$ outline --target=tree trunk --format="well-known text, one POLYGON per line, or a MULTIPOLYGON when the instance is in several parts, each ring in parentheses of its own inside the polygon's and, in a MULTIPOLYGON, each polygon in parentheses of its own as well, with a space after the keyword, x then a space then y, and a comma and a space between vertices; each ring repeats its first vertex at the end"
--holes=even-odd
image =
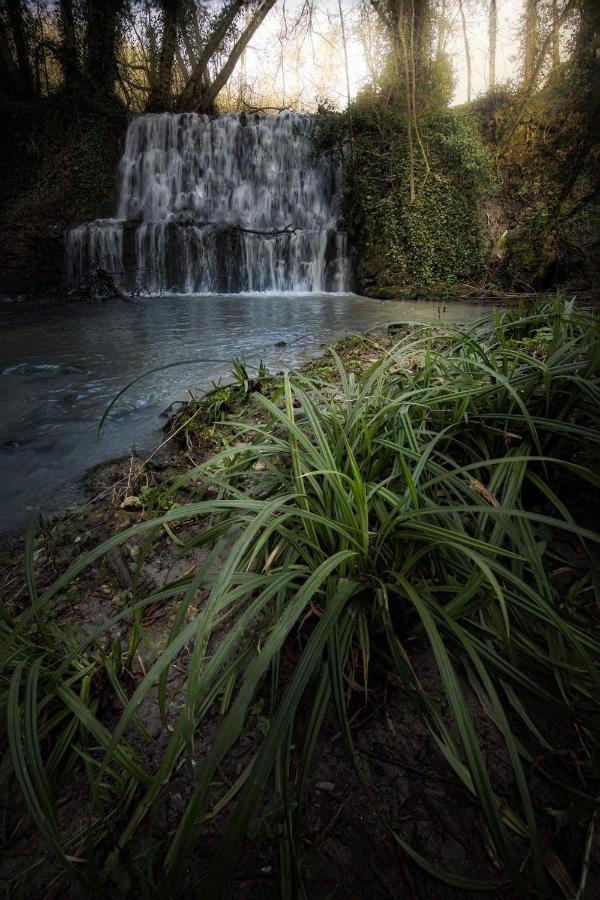
POLYGON ((371 0, 371 5, 378 15, 388 34, 393 48, 393 57, 399 81, 403 88, 406 119, 409 198, 412 203, 416 197, 415 168, 415 140, 418 145, 424 161, 427 179, 430 170, 427 154, 420 133, 417 109, 418 101, 422 100, 424 83, 431 51, 431 32, 429 26, 429 0, 396 0, 383 6, 376 0, 371 0))
POLYGON ((411 36, 411 53, 414 67, 417 72, 417 83, 419 82, 423 73, 428 67, 430 57, 431 43, 430 6, 430 0, 410 0, 411 36))
POLYGON ((218 94, 227 83, 242 53, 270 10, 277 0, 262 0, 246 27, 233 47, 227 60, 211 84, 207 85, 198 101, 194 106, 198 112, 213 113, 218 94))
POLYGON ((1 18, 0 21, 0 91, 8 97, 21 97, 26 96, 27 92, 19 69, 14 59, 11 51, 9 38, 1 18))
POLYGON ((117 32, 118 22, 125 0, 88 0, 87 7, 86 50, 86 75, 93 92, 106 96, 114 95, 114 86, 119 76, 116 53, 117 32))
POLYGON ((534 74, 536 63, 538 39, 538 29, 537 0, 526 0, 525 24, 524 47, 524 87, 533 87, 534 74))
POLYGON ((60 62, 63 74, 65 88, 66 92, 72 93, 78 84, 80 76, 75 26, 72 0, 60 0, 60 25, 62 36, 62 40, 60 52, 60 62))
POLYGON ((556 70, 560 65, 560 24, 558 4, 558 0, 552 0, 552 71, 556 70))
POLYGON ((410 42, 409 46, 412 80, 411 86, 412 94, 412 111, 414 131, 426 168, 426 179, 430 172, 427 154, 421 137, 417 113, 417 85, 420 84, 425 70, 423 55, 425 26, 425 14, 428 0, 419 0, 418 11, 415 6, 415 0, 411 0, 410 42))
POLYGON ((180 0, 162 0, 163 14, 163 25, 160 55, 156 80, 151 89, 147 105, 148 111, 164 111, 170 107, 172 100, 171 94, 174 62, 177 43, 177 34, 180 6, 180 0))
POLYGON ((404 34, 402 18, 398 16, 397 25, 399 41, 402 51, 404 72, 406 117, 408 162, 409 168, 409 193, 410 201, 414 202, 416 196, 415 183, 414 147, 413 138, 413 96, 411 87, 410 66, 408 56, 408 51, 406 39, 404 34))
POLYGON ((349 66, 346 37, 344 18, 342 6, 342 0, 338 0, 338 5, 341 29, 344 59, 345 72, 347 96, 347 106, 349 126, 350 145, 353 173, 355 176, 355 162, 354 143, 351 101, 349 66))
POLYGON ((438 24, 437 56, 440 59, 441 54, 445 52, 445 48, 447 32, 446 7, 446 0, 441 0, 438 24))
POLYGON ((493 91, 496 81, 496 60, 497 38, 497 0, 490 0, 489 13, 489 68, 488 89, 493 91))
POLYGON ((6 0, 6 7, 16 53, 17 63, 24 95, 33 95, 33 80, 30 57, 23 16, 23 10, 21 0, 6 0))
POLYGON ((468 37, 466 20, 463 5, 463 0, 459 0, 459 8, 461 17, 465 55, 467 71, 467 102, 470 102, 472 90, 472 71, 470 47, 468 37))
MULTIPOLYGON (((237 16, 244 5, 244 0, 231 0, 224 9, 197 60, 190 58, 190 65, 192 65, 192 73, 179 98, 179 105, 184 110, 193 109, 206 92, 206 71, 210 60, 224 40, 233 24, 237 16)), ((191 52, 188 48, 188 57, 191 52)))

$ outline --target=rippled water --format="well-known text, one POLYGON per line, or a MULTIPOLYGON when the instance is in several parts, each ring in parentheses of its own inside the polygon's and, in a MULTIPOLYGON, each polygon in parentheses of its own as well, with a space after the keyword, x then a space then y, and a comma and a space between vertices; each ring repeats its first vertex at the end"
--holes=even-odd
POLYGON ((380 302, 351 295, 260 295, 165 296, 131 305, 115 301, 105 305, 0 304, 0 468, 2 483, 0 494, 0 531, 19 526, 37 509, 49 513, 77 499, 81 475, 94 464, 125 454, 132 445, 145 450, 158 439, 162 413, 172 401, 185 398, 188 389, 202 390, 210 386, 212 380, 229 374, 235 356, 257 363, 261 358, 277 369, 287 368, 319 350, 322 342, 380 324, 399 321, 435 320, 441 315, 445 320, 464 321, 481 316, 484 308, 453 303, 445 312, 435 303, 380 302), (113 409, 98 442, 97 423, 109 402, 130 380, 154 367, 192 358, 198 362, 149 375, 134 385, 113 409), (274 346, 282 340, 288 343, 284 348, 274 346))

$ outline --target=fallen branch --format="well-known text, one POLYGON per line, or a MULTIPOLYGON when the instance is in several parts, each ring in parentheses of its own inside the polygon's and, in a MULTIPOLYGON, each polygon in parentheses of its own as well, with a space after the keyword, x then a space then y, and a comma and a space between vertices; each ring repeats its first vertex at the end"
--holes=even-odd
POLYGON ((281 113, 289 110, 292 108, 288 105, 282 106, 254 106, 247 102, 246 100, 242 99, 241 101, 245 107, 248 112, 253 113, 257 113, 274 112, 281 113))
POLYGON ((252 229, 246 228, 240 225, 233 225, 231 226, 244 233, 255 234, 266 236, 276 236, 286 234, 295 234, 303 229, 289 225, 282 229, 273 229, 269 231, 252 229))
POLYGON ((94 272, 92 284, 90 288, 90 294, 97 287, 101 287, 124 302, 135 304, 138 302, 124 292, 119 286, 114 275, 107 271, 101 268, 97 268, 94 272))

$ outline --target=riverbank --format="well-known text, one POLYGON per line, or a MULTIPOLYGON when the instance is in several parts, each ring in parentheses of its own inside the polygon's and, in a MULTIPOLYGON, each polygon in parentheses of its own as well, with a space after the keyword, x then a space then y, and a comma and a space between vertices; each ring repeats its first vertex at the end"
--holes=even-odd
MULTIPOLYGON (((91 539, 101 541, 116 527, 125 527, 143 519, 153 509, 152 495, 156 495, 160 507, 160 487, 222 450, 230 416, 248 418, 249 413, 258 421, 262 418, 251 405, 249 396, 241 402, 236 400, 235 393, 244 383, 223 386, 220 392, 210 391, 203 401, 175 401, 165 408, 168 418, 162 429, 162 436, 147 453, 131 452, 125 456, 97 464, 83 475, 81 501, 63 512, 44 517, 40 541, 44 544, 44 535, 48 535, 47 541, 57 549, 65 545, 56 562, 68 563, 74 554, 82 551, 91 539)), ((391 346, 392 338, 382 332, 375 336, 355 336, 333 343, 334 351, 359 375, 391 346)), ((24 529, 14 529, 0 536, 0 553, 7 563, 9 559, 16 570, 23 566, 23 559, 14 560, 14 552, 24 551, 24 529)), ((326 350, 298 367, 301 374, 314 377, 330 377, 336 373, 330 351, 326 350)), ((267 386, 274 392, 282 378, 273 373, 268 375, 267 386)), ((15 575, 13 571, 4 586, 14 583, 15 575)), ((248 386, 257 386, 257 381, 249 375, 248 386)))
POLYGON ((462 304, 417 303, 378 302, 353 295, 310 294, 168 296, 145 299, 134 305, 117 300, 106 304, 67 303, 36 307, 36 303, 0 304, 0 329, 2 333, 2 364, 0 368, 0 391, 3 397, 3 414, 0 420, 0 462, 5 478, 5 490, 0 496, 0 531, 23 526, 28 515, 55 512, 74 502, 72 486, 94 465, 126 454, 133 445, 140 453, 156 444, 164 419, 160 417, 170 403, 210 389, 213 380, 229 379, 235 358, 243 358, 249 367, 264 362, 272 371, 298 367, 305 360, 323 351, 323 345, 351 333, 386 328, 388 323, 399 321, 469 321, 484 313, 488 307, 462 304), (111 410, 98 436, 98 424, 106 408, 126 384, 131 386, 111 410))
MULTIPOLYGON (((16 545, 6 548, 3 594, 9 601, 2 637, 10 643, 11 703, 18 705, 10 752, 21 748, 26 772, 42 758, 52 816, 73 877, 80 877, 91 828, 96 882, 124 897, 157 896, 170 883, 176 896, 188 896, 228 873, 233 879, 223 896, 281 896, 281 884, 300 879, 309 897, 366 896, 456 897, 473 888, 492 888, 492 897, 512 896, 519 878, 531 884, 558 871, 574 897, 584 871, 591 897, 600 884, 587 849, 597 842, 593 804, 598 774, 588 749, 595 741, 591 663, 599 657, 590 569, 596 554, 591 518, 593 422, 598 420, 592 321, 558 300, 554 307, 478 327, 421 326, 346 340, 288 377, 237 367, 229 383, 179 409, 170 421, 162 448, 146 460, 133 456, 92 472, 88 508, 49 523, 29 548, 29 595, 16 545), (38 679, 26 694, 39 731, 20 736, 20 682, 31 670, 38 679), (223 872, 234 824, 241 844, 223 872), (557 846, 553 810, 561 810, 563 826, 557 846)), ((66 884, 24 809, 18 775, 9 792, 5 878, 34 896, 60 896, 66 884)))

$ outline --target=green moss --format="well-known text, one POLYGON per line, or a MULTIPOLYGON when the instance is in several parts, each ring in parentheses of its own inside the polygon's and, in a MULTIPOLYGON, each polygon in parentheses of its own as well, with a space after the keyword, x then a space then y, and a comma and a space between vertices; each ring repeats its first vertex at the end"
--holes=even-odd
MULTIPOLYGON (((432 109, 419 125, 427 161, 415 141, 415 198, 410 195, 406 121, 400 108, 371 96, 359 97, 350 110, 353 132, 352 151, 345 155, 345 216, 353 238, 359 287, 371 295, 385 298, 397 296, 408 286, 449 285, 479 276, 482 269, 485 241, 481 208, 484 195, 492 186, 489 164, 478 130, 467 116, 452 110, 432 109)), ((318 138, 319 146, 337 147, 334 126, 343 132, 348 123, 347 118, 327 116, 318 138)))

